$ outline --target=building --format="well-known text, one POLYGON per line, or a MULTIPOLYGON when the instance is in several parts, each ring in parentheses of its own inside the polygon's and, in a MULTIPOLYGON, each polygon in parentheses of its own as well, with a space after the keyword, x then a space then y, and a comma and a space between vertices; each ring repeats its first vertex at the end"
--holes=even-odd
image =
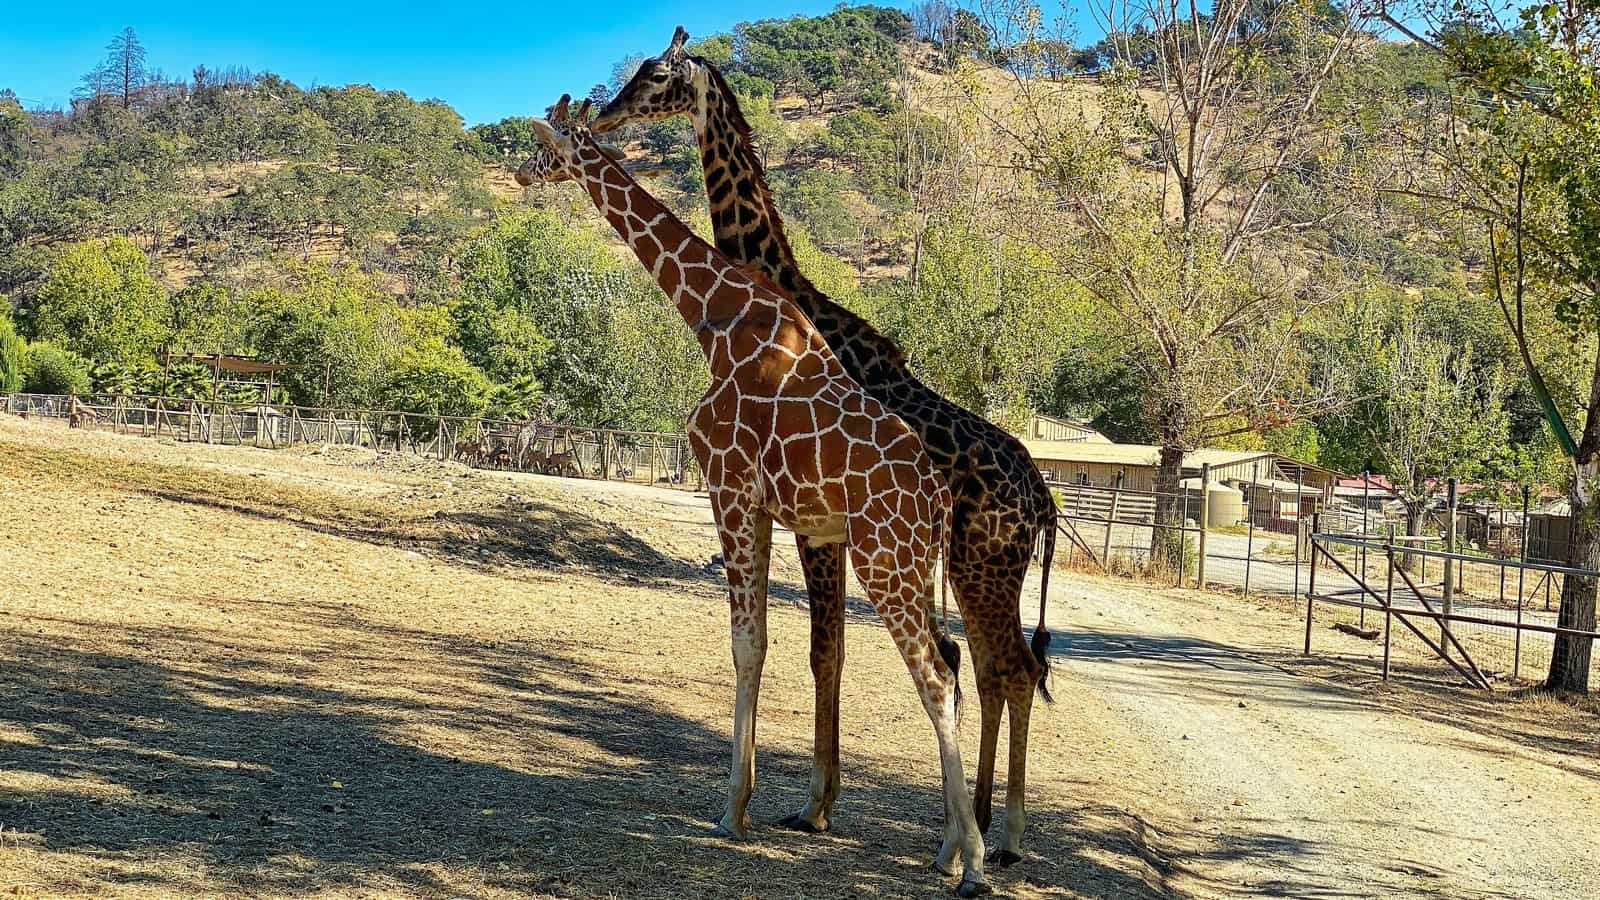
POLYGON ((1571 534, 1571 506, 1569 500, 1562 498, 1550 502, 1530 512, 1527 523, 1527 558, 1532 561, 1565 565, 1569 558, 1568 554, 1571 534))
POLYGON ((1110 439, 1085 422, 1035 413, 1030 418, 1019 437, 1025 440, 1106 443, 1111 443, 1110 439))
MULTIPOLYGON (((1239 491, 1253 519, 1264 527, 1316 512, 1330 502, 1341 475, 1332 470, 1265 450, 1239 451, 1204 448, 1185 453, 1181 473, 1186 492, 1198 495, 1201 471, 1207 471, 1212 484, 1224 484, 1239 491)), ((1061 490, 1064 500, 1073 487, 1105 489, 1116 488, 1131 492, 1153 493, 1160 450, 1156 445, 1022 439, 1047 482, 1061 490)))

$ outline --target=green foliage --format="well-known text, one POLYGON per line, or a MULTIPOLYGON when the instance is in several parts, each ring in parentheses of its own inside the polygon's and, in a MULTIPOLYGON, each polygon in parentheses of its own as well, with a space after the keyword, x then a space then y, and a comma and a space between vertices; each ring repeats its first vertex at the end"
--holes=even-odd
POLYGON ((633 262, 620 259, 597 233, 567 229, 548 212, 533 211, 507 216, 473 242, 461 257, 461 302, 454 312, 468 359, 494 373, 495 380, 510 383, 531 375, 541 383, 553 417, 578 424, 641 429, 678 428, 704 383, 704 367, 692 339, 675 312, 633 262), (506 361, 497 360, 494 354, 510 348, 506 361))
POLYGON ((168 297, 150 274, 147 257, 129 240, 118 237, 103 241, 88 241, 70 246, 58 256, 31 310, 29 322, 34 338, 56 342, 80 355, 96 361, 131 363, 144 362, 167 337, 168 297))
POLYGON ((997 239, 958 225, 946 225, 929 232, 916 282, 893 287, 875 300, 877 320, 898 340, 925 379, 963 406, 1014 426, 1026 418, 1033 399, 1050 380, 1059 348, 1071 340, 1085 297, 1055 275, 1055 264, 1037 250, 1015 242, 997 239))
POLYGON ((140 392, 145 382, 143 375, 140 371, 116 362, 107 362, 94 367, 89 374, 95 394, 118 396, 127 396, 140 392))
POLYGON ((827 96, 838 94, 858 96, 884 84, 896 69, 899 44, 912 35, 910 18, 899 10, 873 6, 839 7, 827 15, 742 23, 736 27, 731 44, 732 55, 725 67, 766 80, 780 93, 799 93, 815 105, 827 96))
POLYGON ((526 376, 505 384, 496 384, 489 393, 484 414, 487 418, 517 421, 527 420, 535 417, 540 412, 543 401, 543 388, 535 377, 526 376))
POLYGON ((9 302, 0 296, 0 394, 17 392, 22 389, 23 375, 27 357, 26 343, 16 331, 9 313, 9 302))
POLYGON ((207 352, 222 352, 239 340, 238 329, 240 313, 233 308, 232 297, 227 288, 220 284, 202 281, 190 284, 170 295, 168 305, 167 342, 170 347, 182 351, 207 352))
POLYGON ((145 381, 147 391, 166 397, 187 400, 210 400, 213 388, 213 375, 210 369, 199 363, 180 363, 172 365, 168 370, 152 372, 145 381))
POLYGON ((89 390, 90 384, 88 363, 80 357, 68 350, 46 342, 36 342, 28 345, 26 365, 23 375, 23 390, 30 393, 51 394, 86 394, 89 390))
POLYGON ((264 358, 292 365, 281 380, 294 404, 375 407, 385 375, 415 337, 438 337, 444 325, 433 318, 421 320, 434 331, 415 336, 410 328, 411 316, 363 275, 351 269, 330 269, 312 266, 297 270, 286 288, 260 288, 249 295, 246 302, 257 310, 249 329, 253 344, 264 358))
POLYGON ((405 347, 380 391, 380 405, 385 409, 431 416, 478 416, 484 411, 491 388, 488 379, 468 362, 459 348, 445 344, 439 337, 435 336, 420 344, 405 347))

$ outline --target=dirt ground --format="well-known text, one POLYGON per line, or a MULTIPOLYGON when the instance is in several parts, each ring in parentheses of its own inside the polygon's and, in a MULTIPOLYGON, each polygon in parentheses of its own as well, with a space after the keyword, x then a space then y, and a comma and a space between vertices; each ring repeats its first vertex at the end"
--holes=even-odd
MULTIPOLYGON (((852 617, 843 706, 845 786, 832 834, 810 837, 765 825, 746 843, 706 835, 723 802, 733 693, 721 577, 704 566, 717 548, 704 498, 649 488, 490 472, 344 448, 293 453, 166 443, 0 417, 0 892, 21 896, 900 897, 937 895, 954 885, 929 870, 942 816, 932 735, 890 642, 868 614, 852 617)), ((1300 627, 1293 608, 1060 572, 1051 579, 1057 702, 1034 713, 1026 860, 992 877, 1009 897, 1336 896, 1566 897, 1593 894, 1600 871, 1600 713, 1508 688, 1488 698, 1449 684, 1425 666, 1382 685, 1362 642, 1318 629, 1318 656, 1299 657, 1300 627)), ((767 823, 800 807, 809 770, 811 707, 806 615, 791 546, 777 556, 753 815, 767 823)), ((976 707, 962 728, 969 775, 976 760, 976 707)))

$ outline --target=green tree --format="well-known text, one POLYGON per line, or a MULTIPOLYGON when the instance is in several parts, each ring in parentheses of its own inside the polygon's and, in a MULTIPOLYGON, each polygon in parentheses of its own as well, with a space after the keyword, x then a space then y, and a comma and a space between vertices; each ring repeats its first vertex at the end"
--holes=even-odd
POLYGON ((249 335, 260 356, 292 366, 283 374, 282 383, 292 401, 301 405, 367 407, 376 406, 388 373, 409 342, 425 337, 438 337, 444 326, 436 317, 414 318, 386 295, 370 279, 349 267, 338 269, 307 265, 294 271, 287 287, 258 289, 247 296, 246 303, 256 310, 249 325, 249 335))
POLYGON ((88 363, 80 357, 68 350, 46 342, 36 342, 28 345, 26 368, 23 374, 23 390, 30 393, 51 394, 84 394, 88 392, 90 384, 88 363))
POLYGON ((103 241, 88 241, 69 246, 57 257, 31 309, 29 323, 34 338, 54 342, 90 360, 135 364, 145 361, 167 338, 168 307, 166 294, 152 276, 146 256, 127 238, 116 237, 103 241))
MULTIPOLYGON (((466 360, 460 349, 435 337, 420 344, 403 348, 380 390, 380 403, 386 409, 428 416, 478 416, 484 412, 491 389, 489 380, 466 360)), ((421 435, 425 440, 432 434, 424 431, 421 435)))
POLYGON ((0 295, 0 393, 11 393, 21 390, 26 359, 27 348, 25 342, 17 333, 9 313, 9 301, 0 295))
MULTIPOLYGON (((1396 188, 1428 201, 1466 233, 1485 237, 1476 252, 1487 261, 1489 287, 1523 363, 1529 387, 1542 406, 1553 435, 1571 461, 1569 565, 1600 570, 1600 49, 1600 7, 1591 2, 1537 3, 1525 7, 1425 2, 1399 16, 1385 12, 1389 23, 1444 59, 1453 76, 1450 107, 1418 128, 1422 178, 1396 188), (1576 437, 1566 425, 1568 415, 1580 425, 1576 437)), ((1557 690, 1588 691, 1592 640, 1563 633, 1555 637, 1547 686, 1557 690)), ((1588 632, 1596 628, 1597 578, 1564 578, 1558 625, 1588 632)))

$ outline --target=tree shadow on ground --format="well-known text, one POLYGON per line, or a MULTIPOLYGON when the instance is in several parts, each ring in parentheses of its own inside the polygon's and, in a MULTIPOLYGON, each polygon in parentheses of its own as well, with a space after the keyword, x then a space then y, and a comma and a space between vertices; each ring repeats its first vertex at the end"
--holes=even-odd
MULTIPOLYGON (((670 708, 643 689, 650 673, 603 667, 563 641, 490 641, 363 621, 341 604, 296 603, 293 627, 312 638, 287 648, 265 636, 137 626, 90 644, 16 633, 0 653, 0 717, 9 790, 0 800, 8 841, 35 852, 85 855, 88 867, 52 865, 37 873, 52 893, 144 888, 177 895, 232 893, 292 895, 343 887, 360 893, 512 891, 573 896, 926 896, 950 885, 928 869, 943 814, 930 760, 926 780, 851 761, 835 833, 814 838, 764 826, 749 843, 706 837, 705 824, 720 812, 728 759, 728 736, 670 708)), ((1036 804, 1028 860, 997 878, 1096 896, 1159 896, 1166 892, 1143 851, 1142 824, 1122 811, 1089 803, 1077 808, 1036 804)), ((807 753, 763 747, 756 814, 797 809, 810 771, 807 753)))

